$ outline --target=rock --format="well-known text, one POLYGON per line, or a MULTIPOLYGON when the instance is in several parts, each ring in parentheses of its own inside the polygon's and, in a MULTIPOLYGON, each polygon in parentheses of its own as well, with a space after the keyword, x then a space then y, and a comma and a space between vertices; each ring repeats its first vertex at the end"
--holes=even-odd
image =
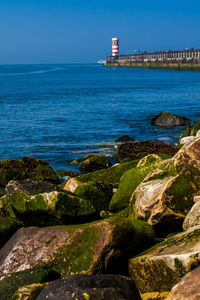
MULTIPOLYGON (((42 283, 48 281, 56 280, 57 279, 61 277, 58 273, 47 268, 34 268, 32 269, 18 272, 7 276, 3 279, 0 282, 0 290, 1 300, 6 300, 10 299, 17 290, 19 287, 30 284, 35 283, 42 283)), ((12 298, 13 300, 17 298, 12 298)))
POLYGON ((4 160, 0 162, 0 186, 6 186, 9 181, 13 179, 18 180, 29 179, 38 181, 42 180, 43 181, 49 181, 53 183, 58 183, 59 179, 57 175, 53 170, 48 164, 48 163, 42 160, 37 160, 33 158, 29 157, 24 157, 20 160, 10 159, 4 160))
POLYGON ((47 266, 51 269, 59 273, 64 277, 68 275, 83 274, 110 273, 114 272, 118 273, 127 271, 128 258, 138 253, 154 242, 154 234, 151 226, 144 222, 137 220, 130 220, 123 218, 111 218, 96 222, 82 225, 64 226, 39 228, 35 227, 20 228, 4 246, 0 251, 0 278, 4 277, 9 274, 14 272, 21 271, 39 266, 47 266))
POLYGON ((196 137, 200 137, 200 130, 198 130, 196 134, 196 137))
POLYGON ((124 142, 129 141, 133 141, 136 139, 133 137, 128 136, 130 135, 124 135, 122 136, 118 138, 117 138, 116 142, 124 142))
POLYGON ((138 162, 138 160, 134 160, 136 161, 131 161, 123 163, 118 164, 106 169, 98 170, 100 171, 91 172, 87 174, 83 174, 75 178, 79 181, 84 182, 91 182, 91 181, 95 182, 99 182, 107 185, 113 185, 113 187, 118 187, 119 182, 122 175, 127 171, 132 168, 137 166, 138 162))
POLYGON ((180 144, 184 144, 189 143, 195 140, 196 137, 194 136, 186 136, 188 137, 184 137, 180 139, 180 144))
POLYGON ((129 217, 144 220, 155 227, 156 233, 162 236, 174 231, 181 230, 182 223, 185 217, 193 205, 193 197, 197 194, 200 189, 200 138, 195 140, 195 141, 185 145, 172 159, 168 160, 167 165, 161 165, 155 170, 148 174, 141 184, 137 188, 132 195, 129 207, 129 217))
POLYGON ((9 239, 16 231, 20 226, 22 226, 21 222, 15 218, 9 217, 11 216, 6 216, 4 210, 0 209, 0 249, 9 239))
POLYGON ((191 209, 185 218, 185 219, 183 223, 183 230, 185 231, 192 227, 197 226, 195 225, 200 225, 200 201, 197 202, 193 205, 191 209))
POLYGON ((200 196, 195 196, 193 201, 195 202, 193 203, 197 203, 200 199, 200 196))
POLYGON ((36 283, 38 284, 33 284, 24 286, 19 288, 18 289, 15 293, 12 298, 12 300, 35 300, 36 298, 40 293, 49 283, 36 283))
MULTIPOLYGON (((133 168, 129 170, 121 177, 119 187, 115 194, 113 196, 110 203, 109 208, 112 212, 117 212, 129 206, 129 203, 132 195, 134 191, 137 187, 151 171, 156 169, 158 167, 159 163, 153 163, 143 167, 139 167, 133 168)), ((165 163, 167 162, 162 162, 165 163)))
POLYGON ((92 182, 87 182, 89 183, 84 183, 80 185, 76 188, 75 193, 81 197, 90 201, 92 205, 96 210, 98 213, 102 210, 108 210, 110 201, 112 196, 112 186, 111 189, 110 195, 99 188, 99 185, 92 182))
POLYGON ((80 197, 79 196, 67 193, 55 191, 48 193, 43 193, 35 195, 30 195, 17 191, 12 194, 3 196, 0 200, 0 209, 4 209, 8 216, 18 219, 23 222, 25 226, 46 226, 60 224, 64 224, 81 223, 81 222, 94 220, 94 216, 96 215, 96 211, 92 205, 89 201, 80 197))
POLYGON ((150 164, 154 163, 158 163, 162 161, 162 158, 159 156, 155 154, 150 154, 141 159, 137 165, 137 167, 141 167, 148 166, 150 164))
POLYGON ((197 133, 200 129, 200 120, 195 123, 196 124, 191 125, 185 129, 185 131, 180 135, 179 140, 179 142, 182 138, 190 136, 196 136, 197 133))
POLYGON ((105 157, 97 155, 93 155, 85 159, 79 164, 79 168, 81 171, 90 172, 98 170, 107 168, 111 166, 111 164, 109 160, 105 157))
POLYGON ((179 126, 187 125, 191 122, 190 121, 188 118, 179 116, 168 112, 162 112, 152 118, 151 123, 151 125, 156 126, 162 126, 166 127, 179 126))
POLYGON ((83 183, 76 178, 72 178, 68 180, 64 186, 63 189, 69 192, 74 193, 77 187, 83 183))
POLYGON ((149 292, 151 293, 146 293, 141 295, 142 300, 166 300, 167 295, 168 297, 169 292, 161 292, 163 293, 155 292, 149 292))
POLYGON ((127 158, 130 158, 134 160, 136 159, 140 159, 148 155, 149 154, 154 154, 161 155, 165 154, 164 158, 168 158, 167 157, 166 155, 171 156, 173 156, 179 149, 174 146, 169 145, 162 143, 160 144, 155 142, 149 141, 138 141, 140 142, 125 143, 121 144, 117 147, 116 156, 117 160, 120 161, 127 158))
POLYGON ((140 292, 140 293, 157 292, 163 292, 170 291, 173 286, 178 283, 183 276, 195 267, 199 265, 200 261, 200 226, 196 226, 183 233, 174 236, 154 246, 135 258, 130 259, 129 264, 129 268, 130 276, 137 286, 140 292))
POLYGON ((196 300, 200 298, 200 288, 199 283, 200 271, 200 267, 197 267, 196 269, 190 272, 182 278, 180 282, 175 286, 173 287, 166 300, 196 300))
POLYGON ((76 299, 83 300, 99 300, 103 299, 118 300, 141 300, 139 293, 136 287, 132 281, 128 277, 117 275, 109 275, 106 274, 102 275, 82 275, 70 277, 63 279, 57 280, 51 283, 46 287, 42 291, 36 300, 44 300, 42 299, 57 300, 63 299, 70 300, 76 299))
POLYGON ((59 177, 63 177, 66 176, 71 177, 69 178, 75 177, 80 175, 81 174, 75 171, 72 171, 67 169, 65 170, 57 170, 56 173, 57 173, 59 177))
POLYGON ((6 194, 11 194, 17 191, 31 195, 34 195, 42 193, 48 193, 54 191, 62 191, 62 189, 57 185, 50 182, 44 181, 33 181, 29 179, 25 180, 12 180, 7 183, 5 190, 6 194))

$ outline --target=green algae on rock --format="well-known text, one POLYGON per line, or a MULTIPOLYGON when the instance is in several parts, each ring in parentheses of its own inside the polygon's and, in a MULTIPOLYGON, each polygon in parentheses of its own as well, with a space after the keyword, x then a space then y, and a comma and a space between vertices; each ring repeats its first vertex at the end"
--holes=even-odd
POLYGON ((98 155, 93 155, 88 157, 87 157, 82 161, 80 162, 79 167, 79 168, 81 171, 90 172, 98 170, 107 168, 111 166, 111 164, 109 160, 106 157, 98 155))
POLYGON ((171 156, 173 156, 178 150, 175 146, 171 146, 163 143, 158 143, 151 141, 137 141, 139 142, 125 143, 121 144, 117 147, 116 156, 116 157, 118 161, 122 161, 123 159, 130 158, 133 160, 137 159, 141 159, 149 154, 155 154, 159 155, 165 154, 171 156))
POLYGON ((174 236, 152 247, 129 261, 129 270, 131 278, 136 284, 141 293, 170 291, 173 286, 178 283, 183 276, 191 270, 200 264, 200 226, 196 226, 185 232, 174 236))
POLYGON ((132 168, 136 167, 139 161, 140 160, 135 160, 127 162, 118 164, 117 164, 109 168, 93 172, 87 174, 83 174, 79 176, 76 177, 76 179, 82 182, 87 182, 91 181, 96 182, 100 182, 104 184, 110 184, 114 186, 118 186, 121 176, 127 171, 132 168))
MULTIPOLYGON (((132 194, 137 187, 151 171, 156 169, 160 164, 159 162, 157 163, 147 164, 147 165, 140 167, 133 168, 129 170, 121 177, 119 187, 115 194, 113 196, 111 200, 109 208, 112 212, 116 212, 121 210, 129 206, 129 202, 131 198, 132 194)), ((163 162, 164 164, 167 162, 163 162)))
POLYGON ((48 164, 46 161, 41 160, 37 160, 31 157, 24 157, 20 160, 21 159, 10 159, 4 160, 0 162, 0 186, 6 186, 9 181, 13 179, 19 179, 17 180, 27 179, 36 180, 49 181, 53 183, 58 183, 59 179, 58 175, 53 170, 48 164))
POLYGON ((0 208, 0 249, 8 240, 22 224, 20 221, 15 218, 13 218, 9 216, 4 215, 5 211, 2 211, 0 208))
POLYGON ((93 220, 96 214, 96 210, 89 201, 78 196, 67 193, 55 191, 49 193, 45 193, 34 195, 30 195, 17 191, 12 194, 3 196, 0 200, 0 208, 4 209, 10 217, 16 218, 23 222, 25 226, 46 226, 58 224, 62 224, 79 223, 88 220, 93 220))
POLYGON ((81 274, 93 274, 117 271, 119 273, 124 271, 124 267, 127 268, 128 257, 131 257, 143 250, 154 242, 154 233, 152 227, 145 222, 138 220, 131 220, 123 218, 112 218, 83 225, 63 226, 45 227, 41 228, 33 227, 23 228, 19 229, 3 247, 0 251, 0 278, 17 271, 24 270, 39 266, 46 266, 62 275, 63 278, 68 275, 81 274))
POLYGON ((167 165, 160 166, 163 167, 155 170, 149 174, 137 188, 132 196, 129 207, 129 217, 141 219, 146 221, 150 224, 153 225, 157 233, 164 235, 174 231, 180 230, 183 221, 193 204, 193 198, 200 189, 200 163, 199 159, 200 155, 200 137, 193 142, 182 147, 174 157, 168 161, 167 165))
MULTIPOLYGON (((43 268, 37 267, 39 268, 34 268, 13 273, 7 276, 0 281, 0 292, 1 300, 10 300, 19 287, 20 287, 31 284, 41 283, 58 279, 61 277, 58 273, 47 268, 43 268)), ((12 299, 16 299, 18 298, 14 298, 12 299)))
POLYGON ((95 182, 88 182, 80 185, 76 188, 75 193, 76 194, 90 201, 92 205, 96 210, 98 212, 100 212, 102 210, 108 210, 110 199, 111 201, 111 196, 110 198, 108 193, 107 195, 103 190, 99 188, 99 185, 94 183, 95 182))

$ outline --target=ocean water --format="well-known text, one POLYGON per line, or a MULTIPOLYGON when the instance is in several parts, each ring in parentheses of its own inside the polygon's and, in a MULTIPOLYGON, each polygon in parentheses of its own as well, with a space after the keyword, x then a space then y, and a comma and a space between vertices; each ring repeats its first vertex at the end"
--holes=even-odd
POLYGON ((186 71, 158 70, 123 68, 107 68, 97 64, 67 64, 65 65, 0 65, 0 160, 8 158, 18 158, 24 155, 47 160, 53 168, 58 169, 74 168, 68 164, 73 159, 81 157, 87 153, 94 152, 102 152, 109 156, 113 155, 114 147, 113 143, 120 135, 127 134, 134 136, 137 140, 152 139, 159 139, 171 142, 175 142, 178 136, 185 128, 167 128, 151 127, 150 122, 152 117, 162 111, 167 111, 188 117, 193 121, 200 119, 200 72, 186 71))

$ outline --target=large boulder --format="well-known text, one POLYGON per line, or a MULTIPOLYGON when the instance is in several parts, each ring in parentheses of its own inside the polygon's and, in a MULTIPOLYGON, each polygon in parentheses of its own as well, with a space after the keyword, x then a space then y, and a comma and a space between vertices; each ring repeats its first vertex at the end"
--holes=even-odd
POLYGON ((173 114, 169 112, 162 112, 152 118, 151 123, 151 125, 156 126, 162 126, 166 127, 179 126, 187 125, 190 123, 190 119, 173 114))
POLYGON ((194 204, 189 212, 185 218, 183 224, 183 230, 185 231, 192 227, 197 226, 195 225, 200 225, 200 201, 198 201, 198 202, 194 204))
POLYGON ((166 164, 167 162, 168 161, 159 162, 161 161, 155 162, 153 159, 153 162, 149 164, 145 164, 143 159, 140 167, 140 163, 139 162, 138 167, 133 168, 129 170, 121 177, 119 186, 118 190, 114 194, 112 198, 110 203, 109 208, 112 212, 117 212, 129 206, 129 204, 132 194, 137 187, 151 171, 155 170, 161 164, 166 164))
POLYGON ((18 180, 29 179, 38 181, 40 180, 45 181, 49 181, 53 183, 58 183, 59 178, 58 176, 48 164, 46 161, 41 160, 37 160, 31 157, 24 157, 20 160, 21 159, 10 159, 4 160, 0 162, 0 186, 4 186, 5 187, 10 180, 15 179, 13 180, 18 180))
POLYGON ((199 283, 200 273, 200 267, 197 267, 196 269, 190 272, 182 278, 180 282, 176 285, 173 287, 166 300, 195 300, 200 299, 200 287, 199 283))
POLYGON ((21 271, 39 266, 47 266, 51 269, 59 273, 64 277, 68 275, 81 274, 112 273, 114 272, 119 273, 127 271, 127 266, 128 258, 144 249, 154 241, 154 234, 151 226, 144 222, 137 220, 130 220, 123 218, 112 218, 101 221, 82 225, 64 226, 39 228, 35 227, 22 228, 17 231, 12 237, 3 247, 0 251, 0 279, 11 273, 21 271))
POLYGON ((128 158, 133 160, 140 159, 150 154, 164 155, 163 154, 170 156, 173 156, 178 150, 178 148, 174 146, 163 143, 161 143, 150 141, 139 141, 137 142, 126 143, 120 144, 117 148, 116 155, 117 161, 121 161, 128 158))
POLYGON ((47 268, 43 268, 37 267, 39 268, 34 268, 29 270, 21 271, 11 274, 7 276, 3 279, 0 282, 0 292, 1 300, 10 300, 19 287, 31 284, 42 283, 49 281, 55 280, 60 278, 60 276, 58 273, 47 268))
POLYGON ((61 300, 59 299, 68 300, 72 300, 76 299, 83 300, 99 300, 103 299, 118 300, 141 300, 139 293, 134 283, 128 278, 123 276, 117 275, 109 275, 105 274, 103 275, 82 275, 70 277, 63 279, 57 280, 51 283, 46 287, 42 291, 36 299, 37 300, 41 300, 45 299, 52 300, 61 300))
POLYGON ((140 219, 144 220, 155 227, 156 231, 159 235, 165 235, 171 232, 181 229, 182 223, 185 217, 193 205, 193 198, 200 189, 200 137, 193 142, 189 144, 187 144, 164 166, 162 165, 144 178, 143 182, 139 185, 132 195, 129 207, 129 217, 140 219))
POLYGON ((64 192, 53 191, 49 193, 44 193, 33 195, 18 191, 4 196, 0 198, 0 209, 4 210, 8 216, 18 219, 23 222, 25 226, 46 226, 58 224, 66 224, 79 223, 93 220, 96 214, 96 210, 89 201, 78 196, 74 195, 64 192))
POLYGON ((178 283, 183 276, 195 267, 200 264, 200 226, 192 228, 184 233, 181 233, 165 240, 159 244, 145 251, 145 252, 129 260, 129 270, 131 278, 136 284, 141 293, 170 291, 173 286, 178 283))
POLYGON ((93 155, 85 159, 79 164, 79 168, 81 171, 90 172, 98 170, 107 168, 111 166, 111 164, 109 160, 106 157, 98 155, 93 155))

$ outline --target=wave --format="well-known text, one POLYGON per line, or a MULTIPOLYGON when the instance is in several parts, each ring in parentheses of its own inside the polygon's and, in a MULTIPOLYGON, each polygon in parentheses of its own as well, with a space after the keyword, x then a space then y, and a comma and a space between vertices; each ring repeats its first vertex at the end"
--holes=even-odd
POLYGON ((0 76, 15 76, 26 75, 41 74, 52 72, 64 70, 64 68, 54 68, 50 69, 44 69, 35 71, 23 72, 12 73, 4 74, 0 73, 0 76))

